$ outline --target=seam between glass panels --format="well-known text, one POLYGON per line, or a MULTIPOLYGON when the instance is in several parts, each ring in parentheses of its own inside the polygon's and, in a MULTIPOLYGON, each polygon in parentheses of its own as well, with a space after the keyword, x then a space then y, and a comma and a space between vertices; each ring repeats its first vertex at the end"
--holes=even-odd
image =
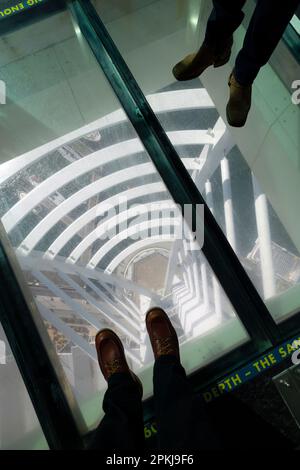
POLYGON ((204 204, 205 220, 204 228, 205 234, 205 242, 202 250, 220 283, 253 341, 261 351, 261 345, 266 348, 280 340, 279 329, 255 289, 221 229, 210 212, 206 204, 163 129, 115 45, 90 1, 74 0, 70 6, 72 12, 82 32, 102 69, 155 166, 175 202, 182 207, 186 204, 192 204, 195 218, 197 204, 204 204))
POLYGON ((292 54, 296 61, 300 64, 300 49, 299 40, 300 42, 299 36, 297 32, 293 27, 291 24, 289 24, 283 36, 283 40, 292 54))
POLYGON ((0 223, 1 238, 0 243, 0 266, 1 272, 0 295, 0 321, 30 397, 46 439, 50 448, 57 449, 80 448, 83 444, 73 415, 65 394, 43 342, 29 307, 30 299, 29 304, 25 298, 10 261, 15 265, 15 269, 19 268, 14 254, 10 247, 9 241, 4 233, 3 227, 0 223), (10 262, 8 259, 9 251, 10 262))

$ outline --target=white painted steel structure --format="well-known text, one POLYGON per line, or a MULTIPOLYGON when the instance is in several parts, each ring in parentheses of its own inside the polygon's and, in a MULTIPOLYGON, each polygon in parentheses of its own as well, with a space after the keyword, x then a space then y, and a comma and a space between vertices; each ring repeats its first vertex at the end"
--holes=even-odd
MULTIPOLYGON (((61 312, 62 304, 64 315, 74 315, 95 332, 104 326, 112 326, 124 340, 126 352, 134 368, 141 367, 148 356, 143 345, 145 337, 144 314, 139 307, 147 298, 150 305, 159 305, 167 310, 177 324, 180 341, 202 334, 219 325, 225 317, 234 315, 229 302, 224 300, 221 288, 201 252, 189 243, 177 238, 183 219, 137 137, 115 143, 111 142, 100 149, 67 161, 64 166, 37 183, 3 214, 2 222, 9 235, 20 230, 31 215, 42 214, 35 218, 36 222, 26 226, 22 240, 15 246, 21 266, 29 279, 42 317, 62 334, 71 344, 76 345, 95 361, 94 347, 67 323, 61 312), (155 261, 162 249, 170 253, 161 289, 155 288, 155 261), (146 269, 147 286, 135 278, 135 269, 142 260, 150 262, 151 272, 146 269), (95 175, 83 186, 75 183, 88 175, 95 175), (67 185, 75 185, 76 189, 66 196, 67 185), (39 247, 50 234, 49 242, 42 251, 39 247), (87 210, 76 213, 84 203, 87 210), (125 278, 124 273, 130 272, 133 278, 125 278), (132 259, 131 270, 125 270, 132 259), (158 214, 158 208, 167 212, 158 214), (128 167, 128 159, 134 159, 128 167), (151 217, 141 221, 140 217, 151 217), (105 238, 112 231, 113 236, 105 238), (62 256, 65 249, 69 253, 62 256)), ((213 129, 172 131, 167 133, 174 146, 198 146, 202 149, 198 158, 183 158, 184 163, 200 191, 205 194, 209 208, 213 212, 213 187, 210 180, 217 168, 221 166, 226 230, 229 241, 236 248, 234 215, 230 182, 230 168, 226 157, 235 144, 223 121, 218 118, 213 129)), ((72 143, 95 131, 115 130, 126 121, 125 112, 118 110, 65 136, 2 165, 1 170, 0 185, 8 184, 17 174, 27 176, 31 168, 51 153, 66 147, 75 155, 72 143)), ((176 111, 209 109, 215 107, 204 88, 161 92, 147 98, 157 114, 176 111)), ((267 227, 267 211, 256 201, 258 227, 267 227)), ((269 259, 271 240, 264 235, 262 246, 267 255, 261 259, 269 259)), ((271 286, 267 286, 266 293, 271 293, 271 286)), ((268 262, 268 272, 274 268, 268 262)))

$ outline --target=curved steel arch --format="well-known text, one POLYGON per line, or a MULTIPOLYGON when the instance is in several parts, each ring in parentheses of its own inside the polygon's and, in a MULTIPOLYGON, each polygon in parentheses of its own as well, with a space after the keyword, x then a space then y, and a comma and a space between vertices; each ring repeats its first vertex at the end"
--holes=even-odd
MULTIPOLYGON (((104 222, 106 223, 98 226, 83 239, 70 254, 67 260, 75 264, 81 256, 95 241, 103 236, 107 231, 106 221, 110 226, 109 228, 110 230, 115 227, 119 224, 126 221, 131 217, 138 216, 145 214, 152 213, 153 207, 154 204, 160 202, 155 200, 155 203, 148 203, 142 205, 143 210, 138 213, 135 207, 129 209, 117 214, 104 222)), ((170 203, 165 201, 160 203, 161 205, 160 209, 170 207, 170 203)), ((125 231, 119 233, 119 237, 120 235, 125 231)), ((175 203, 173 208, 176 209, 175 203)), ((135 224, 131 224, 132 227, 135 224)), ((154 210, 157 211, 157 208, 154 210)))
MULTIPOLYGON (((95 210, 97 213, 97 217, 102 211, 103 200, 101 203, 97 204, 79 217, 64 230, 54 241, 50 246, 45 254, 48 259, 53 259, 70 240, 75 235, 95 218, 95 210)), ((115 207, 119 201, 120 198, 126 197, 127 201, 130 201, 150 193, 153 194, 163 192, 167 192, 163 184, 164 183, 153 183, 138 187, 139 188, 133 188, 113 196, 105 201, 104 205, 108 204, 115 207)))
MULTIPOLYGON (((173 226, 177 226, 180 224, 178 223, 179 218, 175 219, 171 218, 162 219, 158 218, 146 222, 134 224, 128 228, 111 239, 100 248, 93 256, 87 265, 87 267, 95 268, 99 263, 103 257, 107 255, 109 251, 119 244, 122 240, 127 239, 132 235, 136 235, 136 226, 140 226, 142 228, 138 233, 139 238, 143 233, 147 233, 149 229, 166 226, 169 227, 173 226)), ((156 237, 150 237, 153 243, 163 240, 164 235, 160 235, 156 237)), ((175 240, 175 235, 172 235, 172 239, 175 240)))
MULTIPOLYGON (((23 155, 1 165, 0 185, 2 184, 18 172, 25 169, 42 158, 46 155, 64 145, 93 131, 103 129, 120 124, 128 119, 123 109, 119 109, 80 128, 33 150, 27 152, 23 155)), ((186 109, 213 108, 215 107, 205 88, 198 89, 178 90, 153 94, 146 97, 156 113, 161 113, 171 111, 178 111, 186 109)))
MULTIPOLYGON (((118 184, 131 181, 152 174, 157 174, 152 162, 137 164, 134 168, 138 169, 138 175, 133 175, 132 168, 120 170, 102 178, 86 186, 74 194, 54 209, 41 220, 33 229, 22 242, 18 248, 22 250, 26 253, 32 250, 48 231, 65 216, 74 209, 91 197, 110 188, 118 186, 118 184)), ((194 163, 188 159, 188 167, 193 167, 194 163)), ((142 180, 140 184, 144 184, 142 180)))
MULTIPOLYGON (((54 209, 45 217, 40 221, 23 241, 18 248, 18 250, 22 250, 26 255, 27 251, 27 243, 30 243, 30 246, 35 247, 38 242, 44 237, 49 230, 65 216, 81 204, 97 194, 117 186, 123 182, 129 182, 138 178, 133 174, 131 167, 114 173, 98 180, 86 186, 74 194, 54 209)), ((136 166, 139 168, 139 176, 146 176, 156 173, 151 162, 142 164, 136 166)))
MULTIPOLYGON (((93 153, 81 159, 76 161, 52 175, 33 189, 6 212, 2 218, 2 222, 7 233, 11 232, 16 225, 24 219, 37 205, 62 187, 79 177, 103 165, 112 161, 127 157, 136 153, 146 152, 141 142, 138 138, 130 139, 110 146, 93 153)), ((174 131, 167 134, 174 145, 214 144, 214 138, 205 131, 174 131)))
POLYGON ((107 163, 118 159, 127 157, 129 155, 140 152, 144 152, 144 149, 139 139, 133 139, 106 147, 83 158, 74 162, 55 173, 41 183, 20 200, 3 216, 2 221, 5 228, 8 233, 28 214, 41 202, 60 188, 71 182, 75 179, 107 163))
MULTIPOLYGON (((139 250, 154 244, 156 242, 152 239, 148 238, 148 239, 141 240, 131 245, 124 250, 111 261, 111 262, 106 268, 104 272, 107 273, 112 273, 122 261, 132 254, 139 250)), ((169 236, 161 237, 161 242, 174 241, 174 236, 171 236, 167 235, 169 236)), ((95 269, 95 267, 91 267, 87 266, 91 269, 95 269)))

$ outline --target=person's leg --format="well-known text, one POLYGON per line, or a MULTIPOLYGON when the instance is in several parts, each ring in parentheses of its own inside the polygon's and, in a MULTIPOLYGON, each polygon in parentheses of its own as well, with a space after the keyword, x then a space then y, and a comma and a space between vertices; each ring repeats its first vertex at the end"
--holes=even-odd
POLYGON ((187 379, 185 371, 180 362, 179 344, 176 332, 164 311, 158 308, 153 308, 147 313, 146 320, 147 329, 149 334, 155 358, 154 373, 154 389, 155 411, 158 428, 158 441, 160 449, 167 450, 192 450, 217 449, 222 447, 218 436, 211 423, 206 413, 204 405, 200 398, 194 394, 187 379))
POLYGON ((144 446, 144 429, 140 387, 138 385, 128 373, 117 373, 112 375, 108 381, 108 389, 105 394, 103 402, 103 408, 105 415, 95 432, 91 446, 91 449, 98 450, 143 450, 144 446))
POLYGON ((236 59, 235 67, 229 79, 230 94, 230 98, 226 108, 227 120, 230 125, 236 127, 242 127, 246 122, 251 105, 252 89, 252 85, 259 72, 261 67, 266 64, 283 34, 299 3, 299 0, 274 1, 272 0, 258 0, 258 2, 246 33, 243 46, 236 59))
POLYGON ((237 0, 233 1, 223 0, 213 0, 213 9, 208 20, 207 25, 204 43, 213 48, 221 49, 226 41, 232 36, 234 32, 240 25, 244 17, 242 9, 247 0, 237 0))
POLYGON ((283 34, 299 4, 299 0, 285 0, 281 1, 267 0, 259 0, 246 33, 243 46, 236 59, 234 75, 239 84, 244 85, 251 85, 254 81, 261 67, 267 63, 283 34))
POLYGON ((108 388, 105 394, 103 402, 103 408, 105 415, 94 434, 90 448, 96 450, 137 450, 142 451, 144 448, 144 431, 142 405, 141 401, 142 397, 142 385, 139 380, 130 370, 126 361, 123 345, 117 335, 109 329, 99 331, 95 341, 100 368, 102 373, 108 384, 108 388))
POLYGON ((160 449, 181 450, 215 450, 222 449, 222 445, 216 429, 215 430, 205 409, 205 406, 200 396, 195 395, 187 379, 185 371, 179 361, 174 356, 166 355, 158 358, 155 363, 154 370, 154 386, 155 410, 158 427, 158 441, 160 449))
POLYGON ((173 74, 176 79, 180 81, 190 80, 199 76, 210 66, 218 67, 223 65, 228 62, 231 53, 231 49, 233 42, 233 33, 241 23, 244 16, 242 8, 247 0, 237 0, 233 1, 223 0, 213 0, 213 9, 208 20, 204 42, 197 53, 190 54, 174 66, 173 70, 173 74))

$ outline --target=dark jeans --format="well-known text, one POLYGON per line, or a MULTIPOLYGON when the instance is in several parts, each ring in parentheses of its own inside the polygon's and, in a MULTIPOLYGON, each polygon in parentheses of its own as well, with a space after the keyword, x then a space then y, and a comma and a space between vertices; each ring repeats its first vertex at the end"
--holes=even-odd
MULTIPOLYGON (((243 46, 237 57, 235 67, 235 75, 238 82, 244 85, 249 85, 253 83, 261 67, 266 64, 278 43, 297 8, 299 4, 299 0, 258 0, 255 10, 246 33, 243 46)), ((222 46, 239 26, 243 19, 244 15, 242 9, 247 0, 213 0, 214 7, 208 21, 205 39, 205 43, 217 49, 222 49, 222 46)))
MULTIPOLYGON (((204 404, 199 397, 194 394, 188 382, 183 368, 174 356, 161 356, 154 364, 154 394, 156 421, 158 426, 158 443, 159 449, 172 450, 209 450, 222 448, 217 432, 213 427, 205 411, 204 404)), ((108 389, 103 400, 104 417, 96 431, 92 445, 92 449, 103 450, 133 450, 144 451, 144 430, 142 406, 137 386, 128 374, 116 373, 109 378, 108 389)))

